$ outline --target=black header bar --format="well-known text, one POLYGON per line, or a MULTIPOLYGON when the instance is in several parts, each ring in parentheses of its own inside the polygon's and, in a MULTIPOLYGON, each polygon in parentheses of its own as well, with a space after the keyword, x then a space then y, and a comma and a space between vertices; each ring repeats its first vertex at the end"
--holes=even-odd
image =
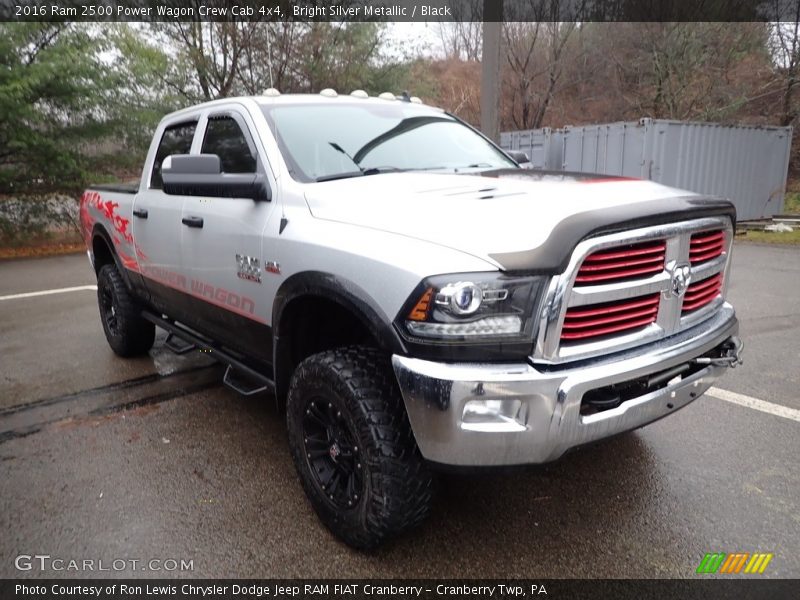
POLYGON ((408 599, 433 600, 488 600, 498 598, 517 598, 557 600, 563 599, 666 600, 674 598, 685 600, 745 600, 758 599, 781 600, 796 597, 797 580, 775 580, 735 577, 710 579, 701 575, 687 580, 512 580, 363 580, 332 579, 324 580, 161 580, 149 579, 127 580, 118 579, 0 580, 0 596, 5 600, 35 599, 40 600, 151 600, 155 599, 172 600, 194 599, 213 600, 275 599, 282 600, 302 598, 307 600, 408 599))
POLYGON ((800 0, 503 0, 502 11, 498 10, 499 0, 493 0, 484 15, 484 0, 0 0, 0 21, 101 21, 111 22, 134 21, 335 21, 339 22, 446 21, 578 21, 706 22, 749 21, 795 21, 800 0))

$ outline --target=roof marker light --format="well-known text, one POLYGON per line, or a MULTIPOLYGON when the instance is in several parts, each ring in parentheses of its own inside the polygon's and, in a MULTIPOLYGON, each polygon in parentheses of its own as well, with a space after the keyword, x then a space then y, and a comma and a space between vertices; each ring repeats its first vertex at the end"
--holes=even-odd
POLYGON ((416 96, 413 96, 410 98, 410 102, 419 104, 423 104, 422 100, 420 98, 416 96))
POLYGON ((397 99, 395 95, 390 92, 384 92, 377 96, 381 99, 388 100, 395 100, 397 99))
POLYGON ((352 91, 350 95, 357 98, 365 99, 369 97, 367 93, 363 90, 359 89, 352 91))
POLYGON ((280 91, 273 87, 271 87, 266 89, 262 92, 263 97, 264 96, 271 97, 275 97, 280 96, 280 91))
POLYGON ((319 94, 324 97, 331 98, 337 97, 338 96, 337 92, 333 89, 331 88, 326 88, 322 90, 321 90, 319 94))

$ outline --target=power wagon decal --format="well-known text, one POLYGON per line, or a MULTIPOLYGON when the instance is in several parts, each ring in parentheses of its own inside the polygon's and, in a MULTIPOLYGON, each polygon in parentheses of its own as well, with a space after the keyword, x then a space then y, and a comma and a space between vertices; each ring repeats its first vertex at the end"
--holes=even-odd
POLYGON ((82 196, 80 202, 80 219, 81 231, 87 246, 91 248, 94 226, 98 221, 107 225, 116 252, 125 268, 169 287, 258 322, 265 324, 264 320, 255 315, 255 303, 253 299, 224 288, 196 279, 150 264, 147 256, 134 241, 130 228, 130 220, 118 214, 119 203, 109 200, 104 200, 98 191, 87 191, 82 196))
POLYGON ((188 278, 181 274, 153 265, 143 264, 141 270, 142 275, 178 291, 185 293, 260 323, 267 323, 255 314, 255 303, 253 299, 219 286, 215 286, 204 281, 193 278, 188 278))

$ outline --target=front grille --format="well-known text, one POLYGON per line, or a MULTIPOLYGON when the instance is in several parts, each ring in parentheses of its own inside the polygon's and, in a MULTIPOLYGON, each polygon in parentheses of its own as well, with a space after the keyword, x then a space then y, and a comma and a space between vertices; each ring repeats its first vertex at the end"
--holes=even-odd
POLYGON ((565 342, 578 340, 584 342, 614 334, 625 332, 641 328, 655 322, 658 311, 659 301, 659 293, 632 299, 567 309, 562 329, 561 339, 565 342))
POLYGON ((721 272, 713 276, 691 284, 688 287, 683 299, 682 314, 685 314, 697 310, 710 303, 722 292, 723 276, 721 272))
POLYGON ((690 241, 690 253, 689 258, 692 265, 700 264, 714 259, 722 255, 724 251, 725 239, 723 231, 718 230, 716 231, 704 232, 693 234, 690 241))
POLYGON ((620 282, 649 276, 663 271, 667 243, 663 240, 656 241, 615 247, 594 252, 585 258, 575 279, 576 285, 587 285, 620 282))
POLYGON ((673 335, 712 316, 724 295, 726 282, 724 276, 733 236, 732 223, 728 217, 714 216, 611 233, 583 240, 577 246, 569 266, 562 275, 555 277, 549 285, 533 355, 534 360, 552 364, 593 357, 651 342, 673 335))

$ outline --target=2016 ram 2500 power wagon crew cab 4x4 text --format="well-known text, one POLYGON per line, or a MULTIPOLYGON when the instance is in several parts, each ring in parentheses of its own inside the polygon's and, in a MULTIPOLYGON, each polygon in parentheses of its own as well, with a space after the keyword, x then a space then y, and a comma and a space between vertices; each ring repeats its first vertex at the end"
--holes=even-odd
POLYGON ((355 547, 369 548, 423 520, 431 506, 433 466, 485 467, 550 462, 572 448, 645 425, 688 405, 740 357, 735 311, 725 300, 735 215, 731 203, 639 180, 521 170, 515 161, 477 131, 445 112, 404 98, 323 95, 270 95, 214 101, 173 113, 158 125, 138 186, 91 187, 81 198, 81 223, 98 283, 100 313, 108 343, 121 357, 146 353, 153 344, 156 324, 186 343, 200 345, 228 366, 224 382, 242 392, 272 391, 285 410, 292 458, 313 507, 333 533, 355 547))

